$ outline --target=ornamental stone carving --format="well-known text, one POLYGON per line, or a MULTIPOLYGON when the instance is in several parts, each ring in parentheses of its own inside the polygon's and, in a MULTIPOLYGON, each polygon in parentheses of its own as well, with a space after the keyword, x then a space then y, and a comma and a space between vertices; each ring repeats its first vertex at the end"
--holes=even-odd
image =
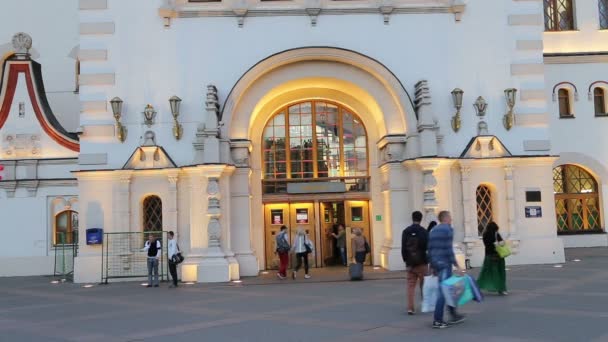
POLYGON ((32 46, 32 40, 31 36, 23 32, 19 32, 14 35, 12 39, 12 45, 17 55, 25 56, 29 55, 29 51, 32 46))
POLYGON ((220 222, 218 218, 214 217, 210 219, 208 227, 209 247, 219 247, 220 245, 221 233, 221 226, 220 222))
POLYGON ((219 193, 219 182, 218 178, 209 178, 207 188, 207 194, 210 195, 215 195, 219 193))
POLYGON ((7 156, 12 158, 21 157, 30 157, 40 155, 41 153, 40 136, 36 134, 6 134, 3 138, 3 154, 7 156))
POLYGON ((214 197, 208 199, 208 215, 220 215, 220 203, 219 199, 218 199, 214 197))
POLYGON ((437 181, 434 175, 433 174, 433 170, 424 170, 423 173, 423 181, 424 193, 428 192, 435 191, 437 185, 437 181))

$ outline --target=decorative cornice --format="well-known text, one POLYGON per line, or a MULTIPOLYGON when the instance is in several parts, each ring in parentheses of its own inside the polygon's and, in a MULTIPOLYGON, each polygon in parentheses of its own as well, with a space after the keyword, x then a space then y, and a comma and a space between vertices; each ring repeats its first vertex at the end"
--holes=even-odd
POLYGON ((578 53, 544 53, 544 64, 574 64, 597 63, 608 63, 608 52, 582 52, 578 53))
POLYGON ((320 0, 315 3, 315 8, 305 1, 276 2, 272 3, 266 2, 249 3, 246 8, 235 9, 230 7, 230 4, 223 2, 194 2, 180 1, 174 7, 168 8, 164 7, 159 10, 159 16, 167 18, 177 17, 182 18, 211 17, 239 17, 238 26, 242 26, 243 17, 302 16, 309 16, 311 20, 311 25, 316 26, 318 15, 379 14, 383 16, 383 22, 388 25, 391 14, 424 14, 439 13, 454 14, 455 20, 460 21, 467 5, 463 0, 419 0, 412 5, 411 1, 395 0, 389 5, 379 5, 374 2, 364 3, 352 1, 342 1, 320 0))

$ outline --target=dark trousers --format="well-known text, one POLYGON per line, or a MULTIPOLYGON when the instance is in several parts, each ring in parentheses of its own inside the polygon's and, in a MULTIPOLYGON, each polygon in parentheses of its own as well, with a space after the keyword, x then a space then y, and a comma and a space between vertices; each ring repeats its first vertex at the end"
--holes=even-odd
POLYGON ((279 270, 279 274, 284 277, 286 276, 286 271, 288 266, 289 260, 289 253, 287 252, 278 252, 279 257, 280 261, 279 270))
POLYGON ((367 253, 364 251, 357 251, 355 254, 355 261, 360 264, 362 264, 365 262, 366 256, 367 253))
POLYGON ((296 256, 297 263, 295 268, 295 272, 298 272, 302 265, 302 259, 304 263, 304 269, 306 274, 308 274, 309 270, 308 255, 309 254, 305 252, 303 253, 297 253, 296 256))
POLYGON ((174 263, 170 261, 169 260, 168 265, 170 274, 173 280, 173 284, 176 286, 178 285, 177 266, 178 265, 174 263))

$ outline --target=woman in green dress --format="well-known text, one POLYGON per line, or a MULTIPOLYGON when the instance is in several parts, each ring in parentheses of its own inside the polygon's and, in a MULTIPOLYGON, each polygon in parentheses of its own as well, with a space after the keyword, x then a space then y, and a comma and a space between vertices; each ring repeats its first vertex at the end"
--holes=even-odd
POLYGON ((506 278, 505 259, 500 257, 497 252, 495 244, 496 242, 500 243, 504 241, 498 232, 499 228, 495 222, 490 222, 483 233, 483 240, 485 248, 485 259, 477 282, 480 289, 492 292, 496 292, 501 295, 507 295, 506 282, 506 278))

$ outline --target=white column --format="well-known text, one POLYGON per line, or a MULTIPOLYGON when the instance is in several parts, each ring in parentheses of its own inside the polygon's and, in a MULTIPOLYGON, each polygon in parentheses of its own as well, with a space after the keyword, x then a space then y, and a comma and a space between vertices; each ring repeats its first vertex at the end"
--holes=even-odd
POLYGON ((114 226, 112 228, 112 232, 131 232, 130 222, 131 214, 131 205, 130 196, 131 192, 130 188, 132 171, 120 171, 118 174, 118 183, 116 195, 116 202, 113 207, 114 212, 113 217, 114 226))
POLYGON ((513 165, 509 164, 504 165, 505 179, 506 196, 507 208, 507 230, 509 233, 509 239, 511 242, 513 253, 516 254, 520 239, 517 230, 515 219, 515 202, 513 172, 513 165))
POLYGON ((243 276, 255 276, 259 274, 258 261, 253 252, 252 245, 252 229, 251 196, 249 182, 251 171, 249 168, 237 168, 230 180, 231 185, 230 206, 232 209, 230 215, 231 221, 230 230, 231 234, 232 248, 239 263, 240 274, 243 276))
POLYGON ((178 174, 178 170, 172 170, 167 173, 168 187, 167 210, 167 215, 166 219, 163 219, 164 223, 163 223, 167 230, 171 230, 177 232, 178 228, 177 224, 178 224, 177 190, 178 174))
POLYGON ((399 163, 387 163, 381 167, 382 179, 382 189, 384 200, 385 214, 385 240, 381 252, 381 265, 388 270, 403 270, 405 266, 402 260, 401 253, 401 235, 404 228, 404 224, 410 220, 411 207, 407 185, 407 172, 404 166, 399 163))
POLYGON ((437 210, 439 206, 436 197, 437 180, 436 179, 434 173, 440 165, 439 161, 435 159, 420 159, 415 162, 422 168, 423 176, 423 200, 424 222, 428 225, 432 221, 436 221, 437 210))
POLYGON ((463 214, 465 229, 465 234, 464 241, 466 248, 466 256, 470 258, 473 254, 473 249, 478 239, 477 224, 477 219, 475 215, 476 209, 476 201, 474 197, 475 192, 472 188, 470 180, 471 167, 468 165, 461 165, 461 182, 463 201, 463 214))

